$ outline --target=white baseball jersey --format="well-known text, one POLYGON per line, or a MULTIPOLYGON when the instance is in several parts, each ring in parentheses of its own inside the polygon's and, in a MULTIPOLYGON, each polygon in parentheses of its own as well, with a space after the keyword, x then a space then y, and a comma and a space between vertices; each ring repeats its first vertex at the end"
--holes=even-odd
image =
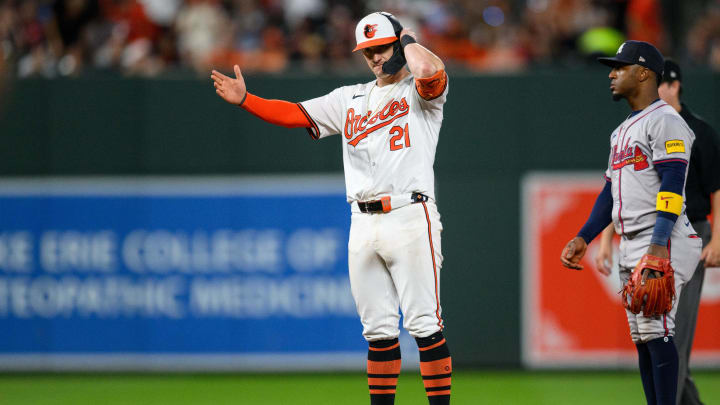
POLYGON ((393 210, 378 215, 361 213, 353 203, 348 252, 349 275, 352 292, 363 327, 363 335, 369 341, 398 338, 399 307, 404 316, 404 326, 413 337, 427 337, 443 328, 439 294, 440 270, 442 266, 441 239, 442 224, 435 204, 433 163, 443 115, 443 106, 448 92, 447 83, 439 96, 429 101, 419 95, 414 78, 410 75, 401 81, 381 87, 376 86, 375 81, 338 88, 326 95, 299 104, 311 121, 310 135, 317 139, 339 133, 343 140, 343 158, 348 202, 373 200, 388 196, 404 198, 405 205, 392 203, 393 210), (414 191, 430 196, 430 201, 407 205, 414 191))
POLYGON ((433 167, 437 143, 443 115, 443 108, 448 92, 448 84, 438 98, 426 101, 417 93, 413 76, 409 75, 399 82, 381 87, 375 86, 375 81, 338 88, 326 95, 299 103, 309 116, 312 126, 308 131, 316 139, 342 133, 344 169, 348 202, 372 200, 384 196, 409 195, 415 191, 435 199, 433 167))
MULTIPOLYGON (((613 209, 612 215, 615 229, 618 234, 634 233, 654 226, 656 219, 657 196, 662 181, 654 168, 656 163, 674 161, 689 162, 691 149, 695 137, 692 131, 673 107, 661 100, 657 100, 640 112, 629 116, 611 135, 611 147, 608 166, 605 176, 612 181, 613 209)), ((683 217, 686 207, 683 202, 683 217)))

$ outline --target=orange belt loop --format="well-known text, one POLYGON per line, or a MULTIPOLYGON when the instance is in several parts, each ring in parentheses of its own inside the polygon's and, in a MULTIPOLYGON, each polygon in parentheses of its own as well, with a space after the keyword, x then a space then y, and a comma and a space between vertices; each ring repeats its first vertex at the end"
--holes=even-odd
POLYGON ((391 197, 389 196, 385 196, 380 198, 380 200, 382 204, 382 209, 384 213, 390 212, 392 210, 391 203, 391 197))

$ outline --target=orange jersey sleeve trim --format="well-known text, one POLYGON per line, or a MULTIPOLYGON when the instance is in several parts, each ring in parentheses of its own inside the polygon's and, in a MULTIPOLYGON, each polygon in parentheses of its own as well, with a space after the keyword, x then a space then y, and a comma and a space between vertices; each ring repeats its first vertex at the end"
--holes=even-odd
POLYGON ((246 98, 241 105, 245 110, 267 122, 272 124, 290 128, 296 128, 300 127, 307 128, 312 128, 314 124, 302 109, 299 104, 281 100, 272 100, 266 99, 247 93, 246 98))
POLYGON ((439 69, 433 76, 425 78, 419 78, 415 80, 416 88, 419 95, 424 99, 428 101, 432 100, 440 96, 444 92, 447 85, 447 75, 444 69, 439 69))

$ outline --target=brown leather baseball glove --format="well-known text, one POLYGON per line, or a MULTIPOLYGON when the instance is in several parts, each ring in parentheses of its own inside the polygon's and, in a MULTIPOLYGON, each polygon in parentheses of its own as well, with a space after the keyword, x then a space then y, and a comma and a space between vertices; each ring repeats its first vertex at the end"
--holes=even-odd
POLYGON ((674 271, 670 264, 670 259, 664 259, 653 255, 645 254, 633 270, 631 277, 622 291, 623 302, 625 307, 635 314, 643 312, 643 316, 649 317, 665 314, 671 310, 675 296, 674 277, 674 271))

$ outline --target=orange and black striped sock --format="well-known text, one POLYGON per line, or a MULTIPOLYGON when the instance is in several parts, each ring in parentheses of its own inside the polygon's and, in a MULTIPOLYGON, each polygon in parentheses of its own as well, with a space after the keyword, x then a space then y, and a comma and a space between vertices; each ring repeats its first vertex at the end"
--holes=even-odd
POLYGON ((442 332, 438 332, 428 337, 416 339, 420 353, 420 368, 423 381, 430 405, 446 405, 450 404, 451 383, 452 363, 449 350, 442 332))
POLYGON ((390 340, 385 340, 369 342, 367 369, 368 382, 371 401, 371 405, 392 405, 394 402, 398 377, 401 369, 401 355, 398 338, 390 340))

